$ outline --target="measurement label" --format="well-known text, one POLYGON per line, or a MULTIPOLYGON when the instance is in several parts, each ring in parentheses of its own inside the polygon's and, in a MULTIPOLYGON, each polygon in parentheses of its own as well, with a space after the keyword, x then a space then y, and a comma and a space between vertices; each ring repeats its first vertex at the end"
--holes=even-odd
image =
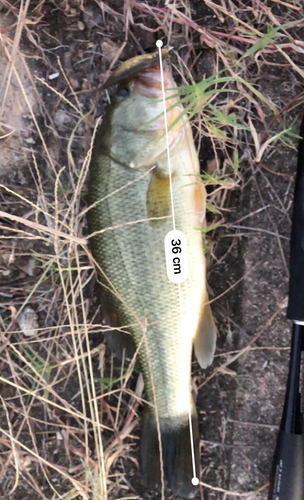
POLYGON ((165 251, 166 257, 167 275, 170 281, 177 284, 182 283, 188 279, 189 273, 187 241, 185 234, 181 231, 177 230, 173 230, 166 234, 165 241, 165 251))

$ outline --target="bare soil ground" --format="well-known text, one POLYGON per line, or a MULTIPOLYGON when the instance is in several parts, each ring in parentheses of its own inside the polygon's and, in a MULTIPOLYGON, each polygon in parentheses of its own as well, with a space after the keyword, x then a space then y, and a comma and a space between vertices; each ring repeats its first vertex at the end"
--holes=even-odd
MULTIPOLYGON (((141 486, 138 457, 140 399, 144 396, 141 374, 128 372, 117 364, 104 344, 102 316, 94 284, 96 278, 86 239, 85 196, 89 154, 96 121, 104 112, 110 96, 99 88, 115 64, 137 54, 155 50, 155 41, 160 38, 171 47, 172 70, 179 85, 204 80, 222 69, 227 82, 214 81, 211 99, 198 98, 193 125, 209 192, 208 279, 219 336, 215 362, 205 373, 193 361, 193 381, 197 394, 201 436, 201 487, 196 498, 224 500, 231 498, 266 500, 270 465, 282 409, 288 365, 291 325, 285 318, 288 287, 288 261, 291 214, 296 161, 296 132, 303 108, 304 42, 304 20, 301 0, 261 2, 257 0, 240 1, 150 2, 122 1, 0 1, 0 218, 0 498, 13 500, 60 499, 158 499, 162 496, 141 486), (212 115, 211 104, 223 113, 219 119, 212 115)), ((174 499, 168 490, 164 498, 174 499)))

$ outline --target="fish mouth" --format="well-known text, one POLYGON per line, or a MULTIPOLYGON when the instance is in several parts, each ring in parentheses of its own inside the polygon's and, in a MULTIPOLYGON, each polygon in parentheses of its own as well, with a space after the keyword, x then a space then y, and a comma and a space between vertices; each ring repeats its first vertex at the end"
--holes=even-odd
MULTIPOLYGON (((166 101, 167 119, 168 127, 175 122, 174 130, 174 134, 184 127, 185 123, 185 119, 181 119, 179 124, 177 123, 177 119, 182 111, 182 109, 178 102, 178 98, 175 91, 176 85, 174 81, 168 65, 165 60, 163 63, 163 70, 162 72, 159 66, 142 70, 133 78, 134 86, 133 91, 142 96, 155 100, 161 101, 163 97, 162 88, 162 75, 166 101)), ((151 128, 158 129, 165 129, 164 115, 156 117, 154 125, 150 125, 151 128)))
POLYGON ((171 75, 168 69, 166 62, 163 62, 163 71, 162 73, 159 65, 158 66, 141 71, 134 77, 135 91, 142 95, 146 97, 160 97, 162 89, 162 74, 163 72, 164 86, 164 88, 174 87, 175 85, 171 75))
MULTIPOLYGON (((132 80, 135 75, 140 72, 159 65, 159 51, 153 53, 136 56, 126 61, 113 71, 111 75, 102 86, 103 89, 108 88, 118 83, 125 82, 132 80)), ((161 56, 163 61, 168 57, 169 53, 169 49, 162 49, 161 56)))

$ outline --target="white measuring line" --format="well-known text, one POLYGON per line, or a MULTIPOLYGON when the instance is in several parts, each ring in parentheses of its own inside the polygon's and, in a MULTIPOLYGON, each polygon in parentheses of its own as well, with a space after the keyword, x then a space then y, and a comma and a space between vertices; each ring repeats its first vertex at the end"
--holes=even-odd
MULTIPOLYGON (((174 204, 173 195, 172 180, 171 173, 170 152, 168 130, 166 107, 165 91, 164 86, 164 80, 162 60, 161 49, 163 43, 160 39, 156 42, 159 52, 160 68, 161 76, 161 80, 162 92, 164 111, 165 131, 166 137, 167 155, 169 175, 170 186, 171 204, 172 209, 173 229, 176 230, 175 219, 174 204)), ((189 400, 189 422, 190 438, 192 459, 193 477, 191 481, 193 485, 199 485, 199 480, 196 474, 195 458, 194 445, 192 423, 191 414, 191 410, 190 397, 189 400)), ((182 307, 181 290, 181 286, 178 282, 180 310, 181 319, 182 317, 182 307)))

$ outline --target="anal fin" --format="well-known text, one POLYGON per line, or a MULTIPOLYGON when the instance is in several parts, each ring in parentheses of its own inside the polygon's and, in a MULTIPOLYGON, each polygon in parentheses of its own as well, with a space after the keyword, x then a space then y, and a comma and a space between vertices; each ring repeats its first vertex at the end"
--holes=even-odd
POLYGON ((104 325, 108 325, 110 328, 109 330, 104 332, 104 337, 109 348, 112 352, 116 358, 117 358, 121 361, 124 359, 130 361, 133 357, 135 353, 136 349, 135 344, 131 335, 126 332, 117 329, 117 322, 115 313, 113 313, 113 309, 111 309, 107 303, 106 296, 105 298, 101 292, 99 298, 101 311, 102 321, 104 325))
POLYGON ((104 333, 105 340, 109 348, 113 353, 116 358, 121 361, 124 359, 130 361, 133 357, 135 353, 136 347, 135 349, 135 344, 130 334, 114 329, 112 330, 104 333))

